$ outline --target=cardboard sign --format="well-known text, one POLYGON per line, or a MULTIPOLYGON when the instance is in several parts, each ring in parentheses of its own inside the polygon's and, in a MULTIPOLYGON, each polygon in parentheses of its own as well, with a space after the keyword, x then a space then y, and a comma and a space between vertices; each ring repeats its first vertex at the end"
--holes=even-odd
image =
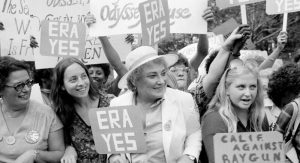
POLYGON ((0 56, 10 56, 20 60, 33 61, 33 57, 34 55, 33 50, 30 46, 30 36, 38 33, 38 24, 30 15, 30 9, 27 3, 29 1, 19 0, 0 0, 0 20, 4 26, 4 30, 0 32, 0 56))
POLYGON ((269 15, 278 14, 294 12, 300 11, 300 1, 298 0, 266 0, 266 13, 269 15))
MULTIPOLYGON (((103 36, 120 34, 135 33, 141 33, 141 25, 140 14, 138 9, 139 3, 145 2, 147 0, 91 0, 90 4, 90 8, 91 12, 95 16, 97 20, 96 24, 92 25, 90 29, 90 36, 103 36)), ((170 30, 171 33, 186 33, 207 34, 207 23, 202 17, 204 11, 207 7, 207 0, 168 0, 169 7, 170 25, 171 25, 170 30)))
POLYGON ((140 110, 137 106, 121 106, 119 107, 111 107, 91 109, 89 112, 89 117, 91 124, 93 136, 97 152, 101 154, 122 153, 144 153, 146 150, 146 144, 144 138, 144 134, 142 126, 142 114, 140 110))
MULTIPOLYGON (((94 37, 88 37, 87 40, 84 55, 80 60, 86 65, 104 63, 108 63, 108 61, 105 55, 103 48, 99 39, 94 37)), ((109 37, 109 40, 112 45, 118 53, 122 61, 124 61, 127 55, 131 50, 131 45, 126 43, 125 40, 126 35, 114 35, 116 36, 109 37)), ((34 60, 35 58, 35 68, 37 69, 54 68, 58 62, 63 58, 61 57, 44 56, 35 53, 34 60)))
MULTIPOLYGON (((236 20, 232 18, 228 20, 224 23, 219 26, 217 26, 217 27, 213 29, 213 31, 216 35, 220 35, 220 34, 224 36, 225 39, 227 39, 235 28, 236 28, 241 24, 239 24, 235 21, 236 20)), ((245 42, 244 49, 250 50, 255 49, 255 46, 253 42, 249 39, 245 42)))
POLYGON ((50 56, 57 56, 66 57, 70 56, 80 58, 84 55, 85 48, 85 44, 86 30, 85 25, 80 23, 65 22, 53 21, 43 21, 42 24, 41 30, 40 53, 41 55, 50 56))
POLYGON ((170 22, 168 5, 168 1, 166 0, 150 0, 139 4, 139 8, 140 16, 142 31, 143 41, 143 45, 148 45, 150 46, 156 44, 161 40, 167 37, 170 33, 170 22))
POLYGON ((243 5, 248 4, 259 2, 264 1, 266 0, 216 0, 216 3, 219 8, 223 9, 231 7, 243 5))
POLYGON ((278 132, 248 132, 244 133, 219 133, 214 136, 214 154, 216 163, 276 163, 284 163, 285 159, 284 151, 283 144, 284 146, 283 138, 282 134, 278 132))

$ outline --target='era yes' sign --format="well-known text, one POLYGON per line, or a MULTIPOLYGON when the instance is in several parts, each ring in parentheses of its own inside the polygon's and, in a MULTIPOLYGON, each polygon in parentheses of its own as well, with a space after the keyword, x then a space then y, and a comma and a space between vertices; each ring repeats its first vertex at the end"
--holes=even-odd
POLYGON ((139 4, 139 8, 141 24, 142 27, 143 45, 153 45, 157 43, 162 39, 166 37, 170 34, 170 19, 169 14, 168 1, 166 0, 150 0, 139 4))
POLYGON ((71 56, 80 58, 84 55, 85 51, 85 46, 86 28, 84 24, 80 23, 67 22, 51 21, 43 21, 41 25, 41 44, 40 51, 41 55, 50 56, 54 56, 59 57, 57 56, 66 57, 71 56))
POLYGON ((254 3, 264 1, 266 0, 216 0, 217 6, 221 8, 222 9, 230 7, 243 5, 246 4, 254 3))
POLYGON ((101 154, 122 153, 142 153, 146 151, 146 144, 144 138, 144 134, 142 124, 141 113, 140 109, 136 106, 120 106, 118 107, 111 107, 91 109, 89 112, 89 117, 91 124, 94 139, 97 152, 101 154))
POLYGON ((268 15, 279 14, 293 12, 300 11, 300 0, 267 0, 266 7, 266 11, 268 15))

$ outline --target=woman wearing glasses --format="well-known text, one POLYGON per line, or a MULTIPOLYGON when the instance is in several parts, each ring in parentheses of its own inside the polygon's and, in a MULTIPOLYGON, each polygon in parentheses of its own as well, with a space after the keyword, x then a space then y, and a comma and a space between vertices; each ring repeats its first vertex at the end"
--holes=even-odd
POLYGON ((213 98, 209 104, 208 110, 203 117, 202 129, 202 133, 205 150, 209 160, 209 163, 214 163, 214 157, 213 136, 217 133, 228 133, 245 132, 268 131, 268 123, 263 110, 263 102, 262 85, 257 71, 252 62, 244 64, 242 61, 236 62, 236 60, 233 65, 225 71, 216 90, 216 92, 213 98))
POLYGON ((63 138, 63 126, 52 109, 45 105, 29 100, 31 89, 33 82, 31 78, 28 65, 23 62, 10 57, 0 57, 0 95, 1 99, 0 108, 0 162, 24 162, 28 163, 39 162, 55 162, 59 161, 63 154, 65 148, 63 138))

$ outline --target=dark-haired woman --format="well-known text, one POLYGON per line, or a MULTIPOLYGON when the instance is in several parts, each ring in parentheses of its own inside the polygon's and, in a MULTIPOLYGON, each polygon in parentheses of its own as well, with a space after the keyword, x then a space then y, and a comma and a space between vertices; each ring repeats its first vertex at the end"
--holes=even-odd
POLYGON ((81 162, 92 162, 102 163, 106 162, 106 155, 100 155, 96 152, 88 115, 89 109, 93 108, 110 106, 109 105, 110 98, 99 92, 92 81, 85 65, 78 59, 70 57, 62 60, 55 66, 54 72, 52 88, 50 96, 57 114, 60 118, 64 126, 65 140, 67 148, 61 162, 81 162))
POLYGON ((62 125, 55 113, 49 106, 30 100, 31 88, 33 84, 28 65, 24 62, 10 57, 0 57, 0 95, 1 99, 0 108, 0 162, 20 162, 24 163, 43 162, 58 162, 62 156, 65 148, 64 146, 62 125))

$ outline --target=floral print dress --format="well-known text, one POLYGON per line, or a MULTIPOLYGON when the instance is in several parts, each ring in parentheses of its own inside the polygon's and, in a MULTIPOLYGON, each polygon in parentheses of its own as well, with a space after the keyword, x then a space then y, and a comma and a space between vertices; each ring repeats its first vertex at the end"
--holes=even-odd
MULTIPOLYGON (((77 160, 78 163, 106 163, 106 155, 104 154, 99 154, 96 152, 95 143, 93 139, 92 130, 90 125, 89 127, 75 111, 75 114, 73 122, 70 129, 70 133, 73 147, 76 149, 78 157, 77 160)), ((110 102, 110 100, 114 97, 103 93, 101 93, 99 100, 98 106, 99 108, 104 107, 108 107, 110 102)))

